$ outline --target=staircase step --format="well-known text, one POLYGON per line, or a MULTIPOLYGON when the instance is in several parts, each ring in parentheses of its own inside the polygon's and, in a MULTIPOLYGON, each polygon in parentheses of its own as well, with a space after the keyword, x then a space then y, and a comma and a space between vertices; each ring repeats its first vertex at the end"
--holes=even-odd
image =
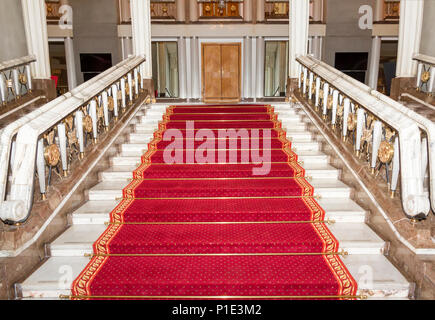
MULTIPOLYGON (((326 213, 326 219, 330 219, 336 221, 337 223, 341 222, 350 223, 364 223, 365 219, 366 211, 360 207, 353 201, 349 199, 339 199, 333 198, 317 200, 326 213)), ((110 220, 109 213, 115 208, 119 201, 89 201, 72 214, 72 218, 73 224, 102 224, 110 220)))
MULTIPOLYGON (((409 294, 410 285, 407 281, 383 255, 349 255, 343 259, 349 271, 358 282, 359 294, 368 294, 370 298, 384 298, 388 299, 407 298, 409 294)), ((25 298, 35 297, 36 298, 58 298, 60 294, 66 295, 71 294, 70 288, 72 282, 79 274, 89 262, 89 259, 84 257, 51 257, 38 269, 22 283, 17 285, 19 295, 25 298)))
POLYGON ((314 179, 308 182, 314 187, 314 192, 316 195, 320 195, 322 199, 327 198, 346 199, 350 197, 351 192, 351 188, 342 182, 336 179, 314 179))
MULTIPOLYGON (((113 166, 109 169, 103 172, 99 172, 100 181, 125 181, 132 178, 132 173, 138 166, 136 162, 134 165, 119 165, 113 166)), ((316 164, 315 163, 311 164, 304 165, 306 172, 306 176, 309 176, 315 179, 329 179, 338 178, 339 170, 329 165, 321 164, 316 164)), ((130 162, 133 163, 133 160, 130 162)))
POLYGON ((158 128, 157 124, 153 125, 144 124, 140 123, 138 123, 134 125, 134 131, 135 133, 148 134, 154 134, 154 133, 158 128))
POLYGON ((113 167, 113 165, 126 166, 137 166, 141 161, 141 156, 139 155, 135 156, 116 156, 111 159, 110 162, 113 167))
MULTIPOLYGON (((386 243, 380 238, 365 224, 356 224, 336 223, 328 226, 331 231, 339 242, 340 248, 346 251, 350 254, 366 255, 371 254, 381 254, 386 243)), ((91 253, 93 244, 105 230, 106 226, 103 224, 97 225, 73 225, 54 241, 49 246, 51 257, 78 256, 82 256, 86 253, 91 253)), ((184 237, 178 233, 167 233, 171 230, 176 227, 188 229, 192 234, 201 234, 201 228, 211 228, 206 225, 193 225, 185 227, 169 226, 146 226, 149 228, 155 229, 158 236, 162 238, 162 245, 166 238, 169 242, 172 236, 176 236, 178 240, 176 245, 181 245, 184 237)), ((212 237, 216 236, 217 249, 222 240, 221 236, 215 235, 211 231, 203 236, 207 238, 206 242, 212 247, 214 242, 212 237)), ((263 227, 267 229, 273 228, 286 229, 291 230, 295 225, 266 225, 263 227)), ((261 225, 250 226, 251 232, 256 232, 258 226, 261 231, 261 225)), ((247 228, 247 225, 232 225, 232 227, 247 228)), ((272 245, 264 244, 263 248, 268 248, 272 245)), ((231 243, 241 240, 233 239, 231 243)), ((232 239, 228 237, 228 242, 232 239)), ((280 232, 276 232, 277 236, 280 232)), ((227 236, 232 238, 232 235, 227 236)))
POLYGON ((364 223, 366 216, 366 211, 363 209, 352 200, 351 199, 333 198, 324 198, 317 201, 325 211, 327 220, 328 218, 337 222, 354 223, 364 223))
POLYGON ((311 141, 307 142, 303 142, 295 141, 293 142, 292 143, 292 149, 295 153, 299 154, 302 151, 318 151, 320 147, 320 143, 311 141))
POLYGON ((104 201, 114 201, 118 198, 122 197, 122 191, 129 183, 128 181, 120 182, 122 181, 110 182, 105 181, 99 183, 88 191, 89 200, 104 201))
POLYGON ((138 143, 147 144, 153 140, 154 136, 153 134, 147 133, 131 133, 129 136, 129 142, 132 143, 138 143))

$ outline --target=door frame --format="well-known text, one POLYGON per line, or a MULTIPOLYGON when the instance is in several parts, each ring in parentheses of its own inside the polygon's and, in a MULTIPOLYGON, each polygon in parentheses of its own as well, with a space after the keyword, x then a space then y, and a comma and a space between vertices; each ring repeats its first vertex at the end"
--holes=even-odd
POLYGON ((199 59, 199 75, 200 95, 203 102, 204 100, 204 96, 203 75, 202 77, 203 71, 203 62, 202 51, 203 43, 208 44, 240 44, 239 71, 239 102, 243 96, 243 91, 244 89, 242 84, 244 83, 244 66, 245 62, 243 58, 244 56, 244 38, 198 38, 198 52, 197 52, 199 59))

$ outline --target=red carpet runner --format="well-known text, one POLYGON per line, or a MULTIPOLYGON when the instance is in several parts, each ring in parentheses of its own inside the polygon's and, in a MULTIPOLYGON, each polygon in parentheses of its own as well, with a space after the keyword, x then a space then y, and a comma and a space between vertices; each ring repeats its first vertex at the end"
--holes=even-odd
POLYGON ((142 157, 142 165, 132 173, 134 179, 123 191, 123 199, 111 214, 111 224, 94 245, 94 256, 73 284, 72 290, 74 299, 297 299, 340 299, 353 298, 357 289, 356 283, 340 259, 337 241, 324 223, 324 212, 313 197, 313 187, 306 181, 304 169, 300 166, 272 107, 256 105, 208 106, 175 106, 169 107, 146 153, 142 157), (259 144, 248 138, 229 141, 218 139, 212 141, 217 150, 209 155, 217 161, 221 149, 229 148, 226 164, 214 163, 202 164, 189 162, 187 152, 198 148, 204 140, 194 141, 192 132, 218 136, 219 129, 245 128, 266 137, 268 128, 271 133, 270 144, 259 138, 259 144), (165 162, 164 149, 174 146, 173 141, 163 141, 164 131, 177 128, 182 134, 182 149, 175 147, 171 155, 183 150, 181 163, 169 164, 165 162), (262 166, 241 154, 251 156, 256 150, 263 154, 270 152, 270 172, 265 175, 253 175, 252 169, 262 166), (237 142, 237 156, 230 157, 231 143, 237 142), (186 121, 194 121, 194 131, 186 130, 186 121), (246 153, 246 146, 252 150, 246 153))

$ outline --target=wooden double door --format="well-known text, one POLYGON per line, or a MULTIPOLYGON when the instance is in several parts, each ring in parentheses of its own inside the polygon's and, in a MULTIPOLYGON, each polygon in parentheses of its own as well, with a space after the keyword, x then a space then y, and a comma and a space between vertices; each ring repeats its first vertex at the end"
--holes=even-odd
POLYGON ((221 102, 240 101, 241 91, 241 47, 240 43, 202 43, 202 86, 203 100, 206 102, 221 102))

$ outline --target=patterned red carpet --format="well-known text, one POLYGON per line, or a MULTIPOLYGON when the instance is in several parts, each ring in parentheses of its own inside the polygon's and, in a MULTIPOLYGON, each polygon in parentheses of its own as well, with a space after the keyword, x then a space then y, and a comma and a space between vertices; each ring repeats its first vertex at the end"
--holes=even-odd
POLYGON ((72 287, 73 297, 78 299, 347 299, 356 295, 356 283, 340 259, 338 243, 324 222, 324 212, 313 197, 313 187, 306 181, 304 169, 300 166, 272 107, 259 105, 174 106, 169 107, 147 151, 142 157, 142 164, 133 173, 133 180, 123 191, 123 199, 111 214, 111 224, 94 245, 94 257, 74 282, 72 287), (228 140, 223 130, 235 128, 228 140), (259 175, 252 169, 265 168, 259 175))

